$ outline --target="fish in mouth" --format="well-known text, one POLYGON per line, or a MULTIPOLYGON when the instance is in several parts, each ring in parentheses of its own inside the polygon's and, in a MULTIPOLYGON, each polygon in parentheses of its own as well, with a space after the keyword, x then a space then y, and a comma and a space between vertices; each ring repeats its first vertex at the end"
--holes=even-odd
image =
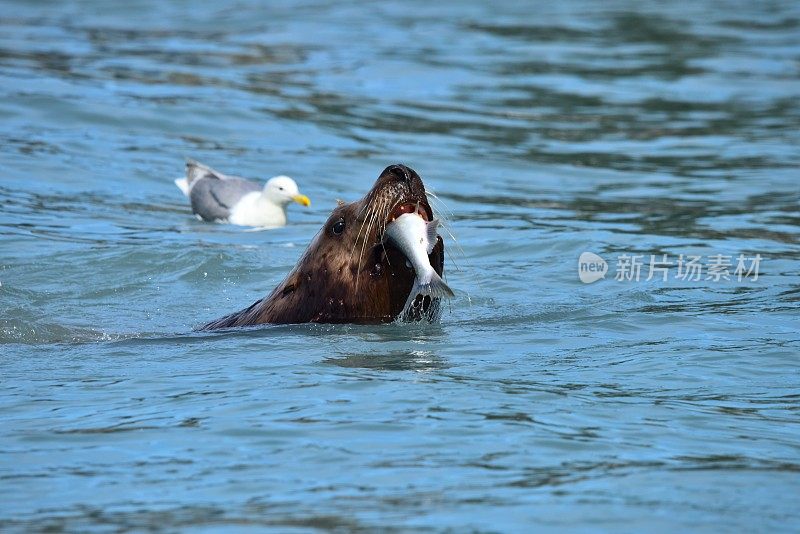
POLYGON ((444 298, 454 297, 454 293, 436 272, 430 264, 428 256, 432 251, 438 239, 439 220, 428 221, 419 209, 409 213, 404 206, 398 211, 399 215, 390 217, 384 234, 384 238, 401 250, 414 269, 416 274, 414 285, 409 294, 407 306, 411 305, 413 299, 420 295, 444 298))
MULTIPOLYGON (((414 170, 404 165, 396 164, 385 168, 371 189, 361 200, 336 207, 291 272, 270 294, 245 309, 206 324, 201 331, 268 323, 279 324, 302 323, 342 323, 375 324, 392 322, 397 319, 436 321, 440 315, 440 298, 434 295, 410 295, 415 283, 416 273, 410 261, 393 239, 385 239, 387 226, 403 215, 413 213, 428 223, 434 220, 434 213, 428 201, 422 180, 414 170)), ((441 236, 435 236, 426 259, 438 276, 442 276, 444 263, 444 244, 441 236)))

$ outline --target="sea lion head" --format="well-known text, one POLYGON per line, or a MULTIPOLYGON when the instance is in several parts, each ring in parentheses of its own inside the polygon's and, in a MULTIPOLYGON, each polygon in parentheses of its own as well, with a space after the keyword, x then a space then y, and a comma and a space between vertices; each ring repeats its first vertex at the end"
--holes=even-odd
MULTIPOLYGON (((354 323, 369 324, 391 322, 402 313, 407 320, 436 319, 439 312, 439 299, 419 296, 406 307, 415 276, 414 270, 402 252, 382 239, 387 224, 404 213, 418 212, 425 220, 431 221, 434 217, 421 177, 412 169, 399 163, 385 168, 369 191, 360 201, 338 204, 295 267, 270 295, 242 311, 206 325, 203 329, 208 329, 264 323, 354 323)), ((440 236, 429 257, 432 266, 440 276, 443 270, 444 246, 440 236)))

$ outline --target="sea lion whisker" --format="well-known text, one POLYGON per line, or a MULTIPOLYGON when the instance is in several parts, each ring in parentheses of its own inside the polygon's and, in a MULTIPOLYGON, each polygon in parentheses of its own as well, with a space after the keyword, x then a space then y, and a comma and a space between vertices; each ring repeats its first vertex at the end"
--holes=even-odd
POLYGON ((455 235, 451 231, 449 223, 440 223, 440 227, 444 228, 450 238, 456 246, 463 257, 464 255, 464 251, 455 235))
POLYGON ((430 197, 430 199, 437 209, 439 217, 442 222, 449 222, 453 215, 452 211, 449 209, 443 201, 434 195, 430 197))
POLYGON ((461 271, 461 270, 454 257, 449 251, 450 250, 446 250, 445 253, 447 257, 453 265, 457 271, 461 271))
POLYGON ((362 232, 368 219, 372 216, 372 213, 376 210, 374 205, 375 201, 373 196, 368 196, 368 198, 366 201, 359 214, 357 214, 356 219, 361 218, 362 222, 353 244, 351 251, 351 257, 352 259, 352 254, 357 246, 358 241, 361 237, 362 232))
POLYGON ((394 205, 395 198, 397 198, 397 194, 390 198, 392 199, 384 202, 381 206, 379 213, 379 223, 377 229, 377 233, 380 237, 379 243, 383 250, 387 263, 391 266, 385 246, 384 239, 384 235, 389 214, 394 205))
POLYGON ((383 206, 386 204, 386 200, 385 196, 383 196, 371 201, 366 214, 363 218, 361 227, 359 228, 359 232, 354 243, 353 250, 354 252, 366 223, 367 229, 363 236, 362 249, 365 245, 369 235, 369 228, 370 224, 375 218, 381 211, 383 206))
MULTIPOLYGON (((351 259, 353 254, 358 244, 358 242, 367 220, 375 210, 371 204, 367 204, 363 211, 367 211, 363 215, 362 222, 350 252, 350 257, 351 259)), ((366 239, 366 234, 363 238, 366 239)))
POLYGON ((382 235, 385 231, 388 220, 389 215, 394 208, 396 204, 399 200, 399 194, 395 193, 391 198, 391 199, 384 203, 381 212, 380 220, 379 233, 382 235))
MULTIPOLYGON (((439 225, 445 231, 456 247, 456 249, 462 258, 465 257, 464 251, 457 239, 451 230, 449 223, 444 222, 439 225)), ((451 253, 450 249, 446 249, 445 252, 446 256, 452 263, 456 270, 461 271, 461 270, 455 259, 455 254, 451 253)))
MULTIPOLYGON (((361 266, 364 252, 372 224, 378 214, 378 208, 370 209, 368 216, 365 217, 362 223, 362 230, 364 226, 366 222, 366 230, 363 235, 361 247, 356 267, 356 279, 355 290, 357 293, 360 278, 361 266)), ((358 239, 361 235, 361 230, 360 230, 353 247, 353 252, 358 243, 358 239)))
POLYGON ((441 198, 431 191, 425 191, 426 195, 430 198, 437 207, 437 211, 439 212, 439 217, 444 220, 448 220, 452 218, 453 213, 441 198))
POLYGON ((381 215, 380 219, 381 221, 380 232, 381 234, 385 232, 387 224, 390 222, 388 219, 393 210, 399 205, 402 200, 402 193, 396 193, 388 199, 384 206, 384 210, 381 215))
POLYGON ((365 234, 364 239, 362 242, 362 255, 367 243, 366 242, 371 232, 372 225, 379 219, 383 210, 383 207, 386 201, 382 199, 377 207, 373 211, 373 215, 370 219, 365 234))
POLYGON ((447 212, 448 215, 452 215, 452 212, 447 206, 444 202, 436 193, 431 190, 425 190, 425 194, 439 204, 441 211, 447 212))
POLYGON ((399 200, 399 195, 395 194, 390 201, 385 203, 385 209, 381 213, 380 221, 382 222, 379 231, 381 238, 380 243, 387 262, 391 267, 391 261, 389 260, 389 256, 386 250, 384 237, 388 223, 388 219, 389 215, 399 200))
MULTIPOLYGON (((440 223, 440 227, 444 229, 448 236, 456 246, 458 251, 462 257, 466 255, 465 254, 458 240, 451 230, 450 219, 453 213, 446 205, 436 194, 430 191, 426 191, 426 193, 437 207, 439 212, 440 223)), ((453 261, 454 256, 448 251, 448 257, 453 261)))
POLYGON ((361 268, 361 264, 366 246, 368 236, 370 235, 371 228, 379 213, 378 209, 372 210, 372 216, 369 221, 366 231, 363 238, 362 245, 358 260, 356 267, 356 277, 355 292, 357 292, 359 283, 361 268))
MULTIPOLYGON (((365 225, 367 220, 371 215, 374 208, 371 206, 367 206, 358 217, 360 217, 362 222, 358 232, 355 239, 356 243, 360 237, 365 225)), ((353 250, 357 244, 354 243, 353 250)))

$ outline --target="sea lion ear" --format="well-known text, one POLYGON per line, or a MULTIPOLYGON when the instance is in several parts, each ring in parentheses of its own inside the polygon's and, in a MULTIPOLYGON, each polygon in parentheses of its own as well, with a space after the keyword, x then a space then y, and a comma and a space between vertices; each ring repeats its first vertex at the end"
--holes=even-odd
POLYGON ((337 205, 337 207, 341 207, 345 205, 347 203, 341 199, 336 199, 337 205))

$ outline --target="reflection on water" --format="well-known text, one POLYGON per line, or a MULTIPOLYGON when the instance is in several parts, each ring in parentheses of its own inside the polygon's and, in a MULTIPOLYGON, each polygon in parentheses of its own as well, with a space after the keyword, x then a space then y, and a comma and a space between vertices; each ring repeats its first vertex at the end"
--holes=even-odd
POLYGON ((347 368, 362 368, 383 371, 428 371, 448 368, 447 362, 441 358, 437 357, 429 351, 411 350, 413 351, 396 350, 377 354, 373 352, 342 355, 338 357, 327 358, 324 362, 347 368))
POLYGON ((511 2, 423 3, 241 2, 202 6, 187 2, 10 2, 0 20, 0 407, 0 527, 3 531, 204 529, 517 531, 535 526, 555 530, 790 530, 799 518, 790 496, 797 494, 797 378, 800 227, 797 148, 800 129, 800 12, 796 3, 565 2, 535 6, 511 2), (291 268, 338 199, 359 199, 386 165, 399 160, 415 168, 438 197, 432 204, 448 220, 447 283, 457 291, 438 325, 292 325, 198 334, 191 329, 264 296, 291 268), (259 233, 196 221, 171 180, 182 173, 185 156, 255 179, 291 174, 315 202, 310 210, 291 212, 288 227, 259 233), (758 281, 645 281, 580 283, 575 261, 586 250, 613 262, 620 254, 762 255, 758 281))

